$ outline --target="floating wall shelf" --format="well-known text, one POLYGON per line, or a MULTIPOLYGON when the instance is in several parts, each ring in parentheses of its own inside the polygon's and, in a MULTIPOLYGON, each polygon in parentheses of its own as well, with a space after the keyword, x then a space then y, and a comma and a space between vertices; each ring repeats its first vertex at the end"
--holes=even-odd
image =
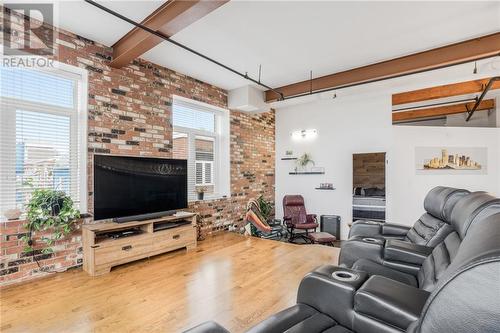
POLYGON ((317 187, 314 189, 319 190, 334 190, 337 188, 325 188, 317 187))
POLYGON ((284 157, 282 158, 280 159, 282 160, 297 160, 297 157, 284 157))
POLYGON ((325 172, 289 172, 289 175, 320 175, 325 174, 325 172))

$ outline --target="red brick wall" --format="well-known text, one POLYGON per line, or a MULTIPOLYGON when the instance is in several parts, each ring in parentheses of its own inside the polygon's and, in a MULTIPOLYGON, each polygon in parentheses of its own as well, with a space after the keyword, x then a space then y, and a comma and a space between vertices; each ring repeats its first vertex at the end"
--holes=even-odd
MULTIPOLYGON (((65 31, 58 31, 57 43, 58 53, 55 59, 61 62, 87 69, 89 74, 88 109, 88 162, 89 208, 92 212, 92 159, 94 153, 141 156, 172 157, 172 135, 171 112, 172 95, 179 95, 221 107, 227 107, 227 91, 168 69, 140 59, 121 69, 113 69, 109 65, 113 49, 65 31)), ((241 225, 246 201, 251 197, 263 194, 271 200, 274 195, 274 112, 254 115, 231 111, 230 141, 231 151, 231 197, 217 200, 190 203, 190 208, 200 213, 203 233, 227 229, 231 224, 241 225)), ((23 253, 23 245, 19 238, 26 232, 23 221, 1 221, 0 226, 1 247, 0 276, 2 285, 30 279, 47 274, 39 271, 37 264, 23 253)), ((40 264, 52 270, 62 270, 82 264, 81 234, 78 227, 72 235, 58 242, 54 248, 55 253, 47 255, 37 254, 40 264)), ((35 240, 42 235, 36 234, 35 240)))

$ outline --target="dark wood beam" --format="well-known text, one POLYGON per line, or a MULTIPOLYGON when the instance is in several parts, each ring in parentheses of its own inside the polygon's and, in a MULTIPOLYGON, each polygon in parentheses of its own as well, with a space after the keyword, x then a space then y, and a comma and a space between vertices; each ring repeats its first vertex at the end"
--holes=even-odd
MULTIPOLYGON (((169 37, 205 16, 229 1, 230 0, 218 0, 214 1, 208 0, 192 0, 188 1, 182 0, 169 0, 161 6, 145 19, 141 23, 151 29, 161 32, 169 37)), ((117 68, 123 67, 155 46, 162 42, 161 38, 153 35, 139 28, 135 27, 117 42, 113 46, 113 59, 111 66, 117 68)))
MULTIPOLYGON (((429 118, 442 116, 456 114, 464 113, 471 109, 474 106, 475 102, 468 103, 464 103, 421 109, 414 110, 401 112, 392 112, 392 118, 393 122, 398 122, 415 120, 425 118, 429 118)), ((489 99, 481 102, 478 107, 477 111, 481 111, 493 109, 495 106, 495 100, 489 99)))
MULTIPOLYGON (((392 105, 398 105, 418 102, 448 97, 477 93, 482 92, 488 83, 490 78, 482 79, 439 86, 421 89, 392 95, 392 105)), ((492 85, 491 90, 496 89, 500 89, 500 81, 495 81, 492 85)))
MULTIPOLYGON (((467 62, 489 57, 495 56, 500 54, 500 32, 425 51, 345 71, 320 77, 312 80, 312 90, 317 91, 361 83, 396 77, 400 76, 467 62)), ((309 93, 311 82, 308 80, 276 88, 286 97, 309 93)), ((277 100, 279 96, 272 91, 266 91, 266 102, 277 100)))

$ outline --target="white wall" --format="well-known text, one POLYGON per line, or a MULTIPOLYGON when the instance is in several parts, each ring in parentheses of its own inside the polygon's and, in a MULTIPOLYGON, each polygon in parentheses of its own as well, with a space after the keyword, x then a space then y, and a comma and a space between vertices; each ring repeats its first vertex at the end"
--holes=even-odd
MULTIPOLYGON (((391 113, 391 96, 394 91, 403 91, 453 82, 453 71, 449 70, 440 77, 439 72, 417 76, 413 79, 406 77, 401 84, 392 83, 388 89, 367 88, 363 91, 339 94, 337 99, 320 99, 326 96, 311 98, 307 102, 294 105, 276 106, 276 197, 277 217, 282 216, 282 199, 285 194, 301 194, 305 197, 307 210, 311 213, 340 215, 343 221, 342 238, 346 237, 348 233, 346 222, 352 220, 352 153, 387 152, 387 217, 389 221, 411 225, 423 212, 423 199, 428 190, 437 185, 446 185, 466 188, 472 190, 485 190, 500 196, 500 128, 475 128, 392 126, 391 113), (417 175, 415 168, 415 146, 457 146, 488 147, 488 171, 486 175, 450 175, 446 176, 426 175, 417 175), (325 168, 325 175, 289 175, 295 166, 294 161, 281 161, 287 150, 292 150, 297 157, 305 152, 310 153, 317 166, 325 168), (309 140, 296 140, 291 137, 291 132, 300 129, 314 129, 318 131, 316 138, 309 140), (321 182, 331 182, 336 187, 335 191, 314 190, 321 182)), ((477 77, 469 78, 462 70, 456 78, 463 81, 477 77)))
POLYGON ((465 188, 473 191, 482 190, 490 192, 496 195, 500 195, 499 178, 500 163, 499 159, 500 149, 498 140, 500 129, 496 128, 465 128, 435 127, 423 127, 393 126, 393 142, 390 152, 387 173, 387 185, 389 190, 387 200, 389 206, 391 222, 411 224, 422 212, 422 205, 423 199, 428 191, 437 185, 465 188), (487 175, 473 174, 467 175, 417 174, 415 168, 415 150, 417 146, 424 146, 488 147, 487 175))

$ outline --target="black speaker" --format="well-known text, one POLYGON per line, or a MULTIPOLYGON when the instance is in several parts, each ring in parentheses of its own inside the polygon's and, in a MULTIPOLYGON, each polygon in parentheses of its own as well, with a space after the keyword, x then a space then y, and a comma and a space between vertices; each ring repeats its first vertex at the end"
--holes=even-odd
POLYGON ((337 238, 337 240, 340 240, 340 229, 341 217, 336 215, 321 215, 320 218, 320 231, 329 233, 337 238))

